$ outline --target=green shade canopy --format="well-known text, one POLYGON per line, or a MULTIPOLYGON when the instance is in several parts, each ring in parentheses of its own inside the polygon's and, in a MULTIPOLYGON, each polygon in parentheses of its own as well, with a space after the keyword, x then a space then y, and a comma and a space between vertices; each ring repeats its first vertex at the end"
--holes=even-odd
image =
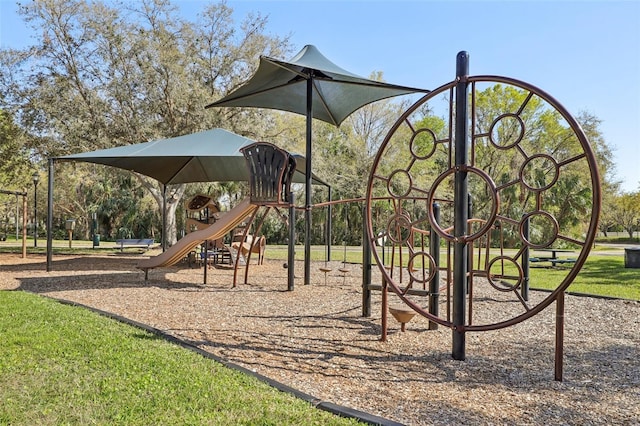
POLYGON ((419 92, 429 93, 428 90, 400 86, 364 78, 343 69, 329 60, 313 45, 306 45, 297 55, 288 62, 262 56, 257 70, 248 82, 223 98, 205 107, 256 107, 288 111, 306 116, 305 187, 305 267, 304 282, 309 285, 310 275, 310 247, 312 196, 312 117, 339 126, 346 117, 363 106, 382 99, 419 92))
MULTIPOLYGON (((65 156, 56 158, 57 161, 80 161, 106 165, 127 170, 151 177, 166 185, 197 182, 247 181, 249 176, 244 157, 239 149, 256 142, 250 139, 222 129, 218 128, 172 138, 65 156)), ((296 155, 298 166, 293 182, 304 182, 304 159, 299 159, 296 155)), ((320 184, 324 183, 314 176, 314 183, 320 184)))
POLYGON ((303 115, 307 115, 307 80, 311 79, 313 88, 312 100, 313 118, 339 126, 345 118, 363 106, 381 99, 418 92, 429 92, 427 90, 395 85, 364 78, 343 69, 329 60, 313 45, 306 45, 289 63, 262 55, 256 73, 242 86, 228 95, 206 107, 255 107, 287 111, 303 115))

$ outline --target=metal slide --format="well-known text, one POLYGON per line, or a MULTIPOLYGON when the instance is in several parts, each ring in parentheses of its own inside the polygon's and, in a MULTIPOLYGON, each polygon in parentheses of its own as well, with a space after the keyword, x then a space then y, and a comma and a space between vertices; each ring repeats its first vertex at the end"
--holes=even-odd
POLYGON ((164 252, 156 256, 143 260, 138 263, 137 268, 141 269, 145 271, 145 279, 149 269, 174 265, 183 259, 190 251, 203 242, 207 240, 215 240, 224 236, 258 208, 258 206, 250 203, 250 199, 247 197, 231 210, 227 212, 218 220, 207 228, 194 232, 188 234, 164 252))

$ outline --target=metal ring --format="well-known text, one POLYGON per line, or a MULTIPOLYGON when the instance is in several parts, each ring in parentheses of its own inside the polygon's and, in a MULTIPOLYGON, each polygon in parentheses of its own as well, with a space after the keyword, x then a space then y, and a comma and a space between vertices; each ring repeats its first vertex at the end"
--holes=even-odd
POLYGON ((464 243, 473 241, 483 236, 486 232, 490 230, 496 219, 499 207, 499 196, 495 184, 489 175, 481 169, 469 166, 465 166, 464 171, 473 173, 481 177, 489 187, 492 200, 492 207, 490 215, 483 226, 479 230, 472 234, 455 236, 448 233, 439 225, 435 219, 432 206, 434 201, 435 193, 435 188, 447 177, 458 172, 458 168, 453 167, 446 171, 436 178, 431 188, 427 202, 429 207, 428 211, 429 221, 433 230, 446 240, 459 243, 464 243))

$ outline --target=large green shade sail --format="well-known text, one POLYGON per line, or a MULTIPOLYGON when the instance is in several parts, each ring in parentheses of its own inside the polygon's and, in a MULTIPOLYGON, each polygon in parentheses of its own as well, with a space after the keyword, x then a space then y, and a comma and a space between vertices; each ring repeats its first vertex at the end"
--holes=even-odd
POLYGON ((381 99, 418 92, 428 92, 428 90, 407 87, 366 79, 341 68, 329 60, 313 45, 307 45, 293 58, 288 62, 264 56, 261 57, 257 71, 244 85, 221 99, 206 106, 208 107, 255 107, 287 111, 303 115, 307 115, 307 80, 311 79, 313 83, 312 106, 314 118, 339 126, 345 118, 361 107, 381 99))
MULTIPOLYGON (((106 165, 135 172, 153 178, 166 185, 183 183, 204 182, 247 181, 249 176, 244 157, 239 149, 256 141, 222 129, 217 128, 172 138, 65 156, 56 158, 59 161, 80 161, 106 165)), ((304 160, 297 159, 298 171, 294 177, 294 182, 304 182, 304 160)), ((320 180, 315 179, 315 183, 324 184, 320 180)))

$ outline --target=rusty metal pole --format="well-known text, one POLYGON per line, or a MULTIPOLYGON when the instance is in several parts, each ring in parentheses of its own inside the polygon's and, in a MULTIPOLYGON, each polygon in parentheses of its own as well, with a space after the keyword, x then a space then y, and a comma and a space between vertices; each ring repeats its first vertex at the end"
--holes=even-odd
MULTIPOLYGON (((472 273, 473 265, 473 244, 470 251, 467 246, 467 281, 465 290, 467 295, 470 295, 470 293, 473 281, 472 273)), ((473 200, 470 194, 467 194, 467 218, 473 218, 473 200)), ((473 310, 472 307, 472 299, 473 301, 472 294, 469 301, 469 323, 472 323, 472 319, 471 315, 473 310)), ((472 225, 468 222, 467 231, 470 235, 472 232, 472 225)))
POLYGON ((16 192, 15 197, 16 197, 15 212, 15 234, 16 242, 18 241, 19 237, 19 196, 16 192))
MULTIPOLYGON (((440 236, 432 229, 430 233, 430 253, 434 261, 436 269, 432 278, 429 283, 429 313, 435 316, 439 316, 439 298, 440 276, 439 266, 440 262, 440 236)), ((440 217, 440 207, 438 203, 434 203, 432 207, 433 209, 433 215, 436 222, 439 223, 440 217)), ((429 320, 429 330, 438 330, 438 323, 429 320)))
POLYGON ((381 336, 380 340, 383 342, 387 342, 388 322, 388 283, 385 279, 382 286, 381 303, 381 336))
POLYGON ((295 240, 296 236, 295 229, 295 207, 294 196, 293 192, 290 192, 288 197, 289 201, 289 230, 288 253, 287 268, 288 266, 288 291, 294 291, 295 267, 295 240))
MULTIPOLYGON (((326 256, 325 261, 330 262, 331 261, 332 227, 332 204, 327 205, 327 213, 326 236, 326 256)), ((331 202, 332 200, 332 188, 328 185, 328 201, 331 202)))
POLYGON ((452 357, 456 360, 465 360, 465 339, 466 299, 468 251, 466 239, 462 238, 467 232, 468 212, 468 183, 467 168, 469 143, 468 142, 468 84, 469 56, 467 52, 463 51, 457 54, 456 75, 457 82, 456 86, 455 115, 455 138, 454 143, 455 159, 454 218, 454 237, 453 298, 453 306, 452 357))
MULTIPOLYGON (((529 246, 525 244, 522 254, 522 260, 523 280, 521 290, 521 295, 524 301, 529 301, 529 289, 530 273, 529 246)), ((524 221, 522 230, 523 236, 526 241, 529 241, 529 235, 530 219, 528 216, 524 221)))
POLYGON ((556 301, 556 326, 555 359, 555 381, 563 381, 563 353, 564 331, 565 292, 563 291, 558 294, 556 301))
POLYGON ((371 283, 371 246, 368 237, 366 222, 367 212, 365 203, 362 210, 363 214, 363 218, 362 261, 363 272, 362 279, 362 317, 371 317, 371 291, 369 287, 371 283))

